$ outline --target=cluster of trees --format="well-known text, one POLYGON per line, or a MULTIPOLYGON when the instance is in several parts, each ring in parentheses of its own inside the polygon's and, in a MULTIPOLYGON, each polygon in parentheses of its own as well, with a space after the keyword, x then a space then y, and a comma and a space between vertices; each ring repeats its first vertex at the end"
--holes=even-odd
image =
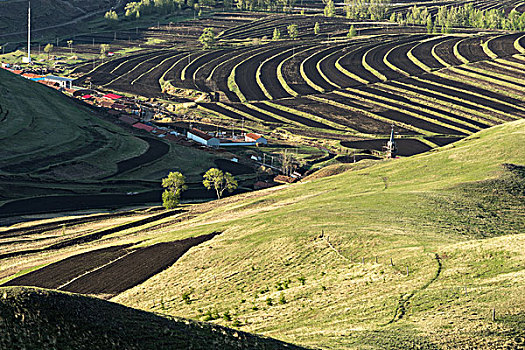
MULTIPOLYGON (((124 19, 130 20, 131 19, 137 19, 142 16, 155 14, 156 15, 166 15, 176 13, 186 6, 200 12, 200 6, 208 7, 216 5, 216 0, 142 0, 138 1, 128 2, 125 7, 124 19)), ((114 11, 113 10, 106 12, 104 17, 110 23, 119 21, 119 15, 114 11)), ((224 3, 227 8, 232 6, 231 0, 225 0, 224 3)))
MULTIPOLYGON (((185 176, 179 172, 170 172, 166 178, 162 179, 162 185, 165 189, 162 195, 163 206, 167 209, 173 209, 179 204, 182 192, 187 189, 185 176)), ((207 190, 211 190, 212 189, 216 191, 217 198, 220 199, 225 191, 232 192, 239 186, 233 175, 228 172, 225 173, 219 169, 215 168, 211 168, 203 175, 203 184, 207 190)))
POLYGON ((295 0, 236 0, 235 5, 238 9, 243 10, 259 10, 278 11, 289 12, 293 7, 295 3, 295 0))
MULTIPOLYGON (((368 19, 376 21, 387 19, 387 11, 391 3, 391 0, 345 0, 345 10, 346 18, 351 19, 357 19, 361 20, 368 19)), ((325 8, 325 15, 327 15, 327 11, 326 7, 330 5, 328 2, 325 8)), ((335 8, 334 13, 335 15, 335 8)))
POLYGON ((215 35, 212 29, 210 28, 204 28, 203 32, 199 38, 199 42, 202 44, 204 49, 208 49, 212 48, 216 40, 215 35))
POLYGON ((467 27, 491 29, 517 30, 521 31, 525 30, 525 15, 513 10, 508 15, 502 10, 497 9, 487 10, 482 10, 474 8, 473 4, 467 4, 463 6, 451 7, 441 6, 436 15, 432 16, 426 7, 419 7, 414 5, 406 15, 399 13, 393 13, 390 18, 391 21, 410 25, 426 25, 429 32, 437 32, 440 27, 442 32, 451 32, 451 28, 456 27, 467 27))

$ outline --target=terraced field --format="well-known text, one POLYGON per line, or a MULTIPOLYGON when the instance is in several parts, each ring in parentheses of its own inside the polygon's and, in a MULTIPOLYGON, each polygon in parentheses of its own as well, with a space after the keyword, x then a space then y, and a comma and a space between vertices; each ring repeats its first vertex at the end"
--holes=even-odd
MULTIPOLYGON (((415 139, 431 148, 438 146, 432 139, 457 139, 502 122, 525 117, 524 72, 525 34, 499 31, 480 33, 466 30, 456 35, 426 34, 424 28, 394 27, 389 23, 355 22, 341 18, 270 15, 257 18, 251 17, 249 22, 223 29, 219 34, 217 47, 210 50, 158 50, 133 55, 101 66, 83 78, 91 77, 92 82, 114 89, 149 96, 161 96, 160 83, 170 82, 171 86, 205 92, 221 91, 222 100, 217 103, 200 103, 202 110, 228 120, 250 120, 260 125, 262 132, 281 127, 296 135, 308 138, 317 133, 342 141, 383 138, 394 124, 398 136, 415 139), (288 38, 286 28, 291 22, 298 26, 299 36, 295 41, 288 38), (352 23, 362 35, 347 39, 346 34, 352 23), (267 40, 276 28, 281 31, 283 39, 276 41, 267 40), (315 22, 323 23, 319 35, 312 33, 315 22)), ((413 154, 424 148, 414 146, 413 154)), ((485 2, 482 8, 492 8, 485 2)))

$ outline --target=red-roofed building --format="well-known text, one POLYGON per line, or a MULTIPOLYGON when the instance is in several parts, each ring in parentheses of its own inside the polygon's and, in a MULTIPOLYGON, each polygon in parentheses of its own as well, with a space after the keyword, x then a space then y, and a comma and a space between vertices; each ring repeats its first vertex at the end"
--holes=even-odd
POLYGON ((102 97, 108 99, 112 100, 116 100, 122 98, 122 96, 110 93, 107 94, 102 97))
POLYGON ((253 133, 249 133, 245 135, 245 141, 249 142, 253 142, 262 144, 266 144, 268 143, 266 139, 262 136, 258 134, 253 133))
POLYGON ((154 130, 155 128, 153 127, 139 122, 139 123, 134 124, 133 127, 150 132, 154 130))
POLYGON ((187 138, 207 146, 210 147, 219 147, 220 143, 219 139, 204 132, 198 129, 193 128, 187 131, 187 138))
POLYGON ((88 94, 87 95, 83 95, 81 98, 85 100, 86 99, 90 99, 94 96, 88 94))

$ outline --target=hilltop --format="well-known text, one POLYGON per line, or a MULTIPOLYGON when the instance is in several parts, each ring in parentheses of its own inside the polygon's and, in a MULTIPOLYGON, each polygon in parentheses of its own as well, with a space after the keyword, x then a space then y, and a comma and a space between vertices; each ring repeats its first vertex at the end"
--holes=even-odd
MULTIPOLYGON (((218 232, 214 237, 191 248, 172 265, 143 282, 114 296, 112 301, 141 310, 211 322, 305 346, 331 349, 366 348, 374 349, 517 348, 525 343, 523 307, 525 226, 525 192, 524 161, 525 121, 521 120, 487 129, 461 141, 418 156, 361 165, 336 175, 325 177, 330 171, 302 182, 192 206, 191 211, 130 229, 121 229, 103 238, 94 238, 90 242, 56 248, 52 253, 43 250, 3 259, 2 277, 20 275, 33 271, 39 276, 45 276, 48 263, 64 260, 61 278, 68 280, 87 267, 81 252, 121 244, 153 248, 160 242, 168 242, 218 232)), ((4 248, 14 252, 32 246, 50 244, 63 237, 74 237, 97 228, 115 226, 117 218, 88 225, 79 225, 25 233, 24 242, 6 234, 1 240, 4 248)), ((110 280, 103 280, 95 273, 98 282, 105 284, 110 280)), ((141 266, 148 266, 144 253, 141 266)), ((56 267, 49 265, 49 274, 56 267)))
POLYGON ((238 331, 224 327, 178 318, 172 318, 161 315, 135 310, 117 304, 79 295, 56 292, 42 289, 17 287, 1 289, 0 312, 2 328, 12 332, 0 332, 0 347, 4 349, 26 348, 37 349, 47 349, 52 348, 71 349, 201 349, 303 349, 279 341, 238 331))

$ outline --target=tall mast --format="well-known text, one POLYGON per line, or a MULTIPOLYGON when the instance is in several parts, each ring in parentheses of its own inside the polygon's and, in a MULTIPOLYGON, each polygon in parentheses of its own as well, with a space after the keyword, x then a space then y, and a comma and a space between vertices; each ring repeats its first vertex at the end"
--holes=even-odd
POLYGON ((29 1, 28 14, 28 63, 31 63, 30 42, 31 44, 31 12, 30 3, 29 1))

